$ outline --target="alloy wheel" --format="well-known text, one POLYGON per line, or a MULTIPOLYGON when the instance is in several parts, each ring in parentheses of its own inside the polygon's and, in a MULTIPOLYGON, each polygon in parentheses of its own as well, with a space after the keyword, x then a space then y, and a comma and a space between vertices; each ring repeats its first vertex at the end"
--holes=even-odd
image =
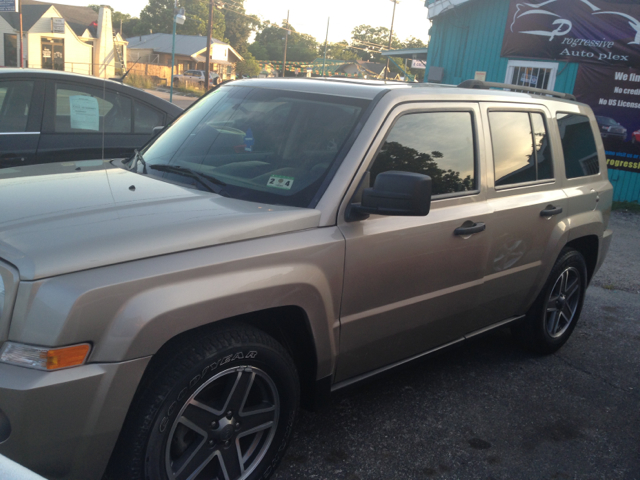
POLYGON ((259 464, 272 442, 277 428, 280 410, 280 402, 277 389, 272 379, 262 370, 249 366, 238 366, 219 373, 203 384, 184 404, 170 430, 165 452, 165 466, 169 479, 182 480, 210 479, 217 480, 241 480, 247 478, 259 464))
POLYGON ((574 318, 580 302, 581 296, 581 284, 582 278, 580 273, 575 267, 568 267, 558 277, 551 291, 547 301, 545 320, 545 326, 547 334, 553 338, 557 338, 563 335, 569 327, 574 318))

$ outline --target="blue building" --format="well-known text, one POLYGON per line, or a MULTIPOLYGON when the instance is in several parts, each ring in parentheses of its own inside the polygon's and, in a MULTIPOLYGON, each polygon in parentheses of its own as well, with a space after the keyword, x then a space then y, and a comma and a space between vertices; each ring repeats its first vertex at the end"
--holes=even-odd
POLYGON ((640 202, 640 2, 623 0, 426 0, 431 26, 425 81, 457 85, 468 78, 548 89, 573 94, 581 101, 590 105, 596 114, 607 153, 610 180, 615 186, 615 200, 640 202))

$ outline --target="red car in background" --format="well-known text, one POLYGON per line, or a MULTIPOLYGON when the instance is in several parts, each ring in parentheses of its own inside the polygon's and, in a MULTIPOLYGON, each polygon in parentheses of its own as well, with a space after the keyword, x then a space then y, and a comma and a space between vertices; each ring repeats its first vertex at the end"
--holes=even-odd
POLYGON ((632 143, 636 144, 640 144, 640 130, 638 130, 632 133, 632 143))

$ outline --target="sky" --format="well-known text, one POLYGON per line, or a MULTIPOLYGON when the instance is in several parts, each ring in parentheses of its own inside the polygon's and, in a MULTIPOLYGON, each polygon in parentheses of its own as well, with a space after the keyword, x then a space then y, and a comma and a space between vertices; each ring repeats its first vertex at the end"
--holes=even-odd
MULTIPOLYGON (((393 9, 393 0, 323 0, 319 2, 307 0, 244 0, 247 13, 257 15, 263 20, 279 23, 287 17, 287 10, 290 10, 290 23, 297 31, 314 36, 318 42, 323 43, 326 35, 327 17, 331 17, 329 32, 329 42, 337 42, 343 40, 350 40, 352 28, 366 23, 374 27, 382 26, 390 28, 393 9)), ((394 29, 401 41, 413 36, 427 43, 429 23, 424 0, 399 0, 396 9, 394 29)), ((117 11, 137 16, 147 3, 147 0, 110 0, 106 3, 117 11)), ((90 0, 53 0, 57 3, 82 6, 92 3, 98 4, 101 2, 90 0)))

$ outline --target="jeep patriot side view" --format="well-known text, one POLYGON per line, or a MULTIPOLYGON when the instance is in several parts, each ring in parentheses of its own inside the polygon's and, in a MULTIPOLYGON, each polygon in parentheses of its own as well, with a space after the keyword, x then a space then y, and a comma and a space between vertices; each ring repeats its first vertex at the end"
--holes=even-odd
POLYGON ((285 452, 299 404, 311 408, 320 404, 334 391, 497 326, 511 324, 514 335, 525 347, 541 353, 554 352, 567 341, 577 323, 589 281, 602 263, 613 235, 607 227, 613 197, 597 122, 588 105, 536 94, 437 86, 318 80, 239 80, 207 94, 131 159, 37 165, 0 172, 0 453, 51 479, 117 479, 254 479, 270 477, 285 452))

